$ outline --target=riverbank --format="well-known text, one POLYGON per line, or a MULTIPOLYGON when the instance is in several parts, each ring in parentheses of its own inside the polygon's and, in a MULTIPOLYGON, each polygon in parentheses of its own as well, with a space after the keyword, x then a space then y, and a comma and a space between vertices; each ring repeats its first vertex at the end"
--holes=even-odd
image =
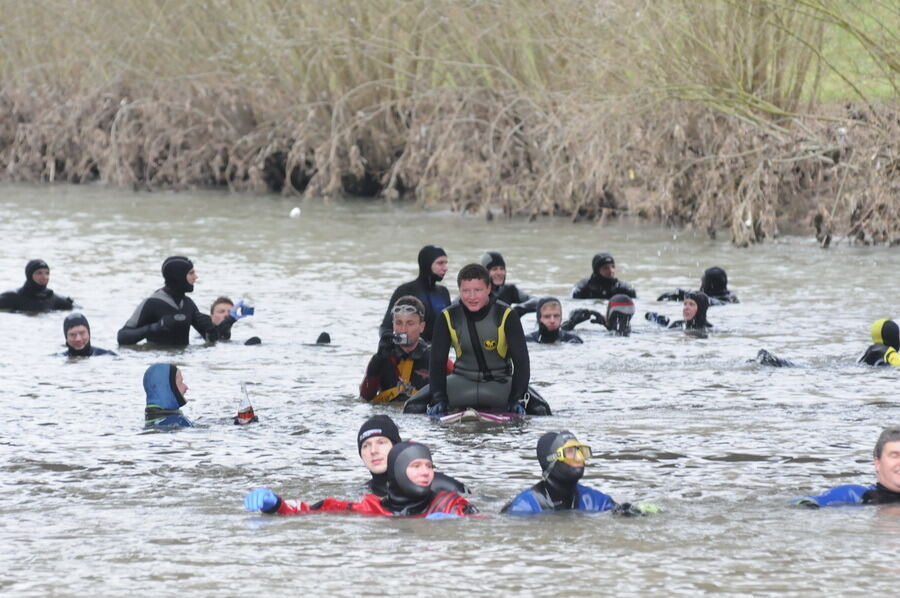
POLYGON ((625 214, 729 236, 737 246, 760 242, 785 230, 814 232, 824 247, 836 236, 867 244, 900 243, 900 107, 896 92, 897 75, 888 5, 870 0, 835 12, 824 2, 810 2, 803 12, 783 2, 756 0, 739 5, 709 0, 667 9, 650 5, 635 13, 629 3, 565 1, 551 11, 538 2, 475 3, 463 10, 438 2, 387 2, 338 4, 332 9, 261 2, 256 6, 214 1, 211 11, 192 6, 150 7, 126 0, 104 8, 89 4, 14 9, 4 29, 0 133, 0 176, 9 181, 100 181, 144 190, 210 187, 324 196, 343 194, 402 199, 469 212, 606 220, 625 214), (845 56, 855 45, 869 61, 852 73, 827 52, 845 56), (87 19, 96 10, 108 10, 104 21, 87 19), (77 20, 78 34, 66 33, 77 20))

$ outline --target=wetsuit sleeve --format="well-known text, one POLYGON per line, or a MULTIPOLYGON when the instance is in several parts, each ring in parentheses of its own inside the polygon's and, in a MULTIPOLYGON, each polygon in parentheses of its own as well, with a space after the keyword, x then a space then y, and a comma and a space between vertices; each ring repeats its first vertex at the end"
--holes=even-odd
POLYGON ((634 288, 630 285, 624 282, 617 280, 616 288, 612 294, 625 294, 632 298, 637 298, 636 292, 634 288))
POLYGON ((885 352, 883 358, 885 363, 891 366, 900 366, 900 354, 898 354, 897 350, 890 346, 885 352))
POLYGON ((70 310, 74 307, 74 302, 72 298, 59 295, 54 293, 52 298, 51 307, 52 310, 70 310))
POLYGON ((852 485, 841 485, 833 488, 820 495, 815 495, 805 496, 792 500, 792 504, 808 506, 813 508, 839 505, 862 504, 865 492, 872 489, 872 486, 852 485))
POLYGON ((151 328, 157 323, 154 314, 151 302, 145 299, 136 309, 132 316, 118 332, 117 337, 117 341, 119 345, 129 345, 136 344, 145 338, 152 331, 151 328))
MULTIPOLYGON (((520 319, 515 313, 511 313, 506 319, 505 328, 508 346, 508 354, 514 366, 512 382, 509 398, 510 402, 520 399, 527 392, 530 379, 530 364, 528 351, 525 338, 520 319)), ((434 383, 432 378, 432 387, 434 383)))
POLYGON ((535 297, 532 297, 526 293, 519 291, 519 301, 515 308, 516 311, 520 316, 526 313, 531 313, 536 312, 539 298, 535 297))
POLYGON ((359 387, 360 397, 365 400, 370 401, 381 391, 392 387, 397 384, 397 378, 396 367, 390 359, 378 355, 374 355, 368 364, 365 376, 359 387))
POLYGON ((531 489, 522 492, 514 498, 501 509, 501 514, 520 515, 529 515, 543 512, 543 509, 536 499, 531 489))
POLYGON ((585 278, 576 283, 576 284, 572 291, 572 298, 580 299, 591 298, 592 296, 589 286, 590 278, 585 278))
POLYGON ((657 301, 683 301, 686 290, 681 288, 678 288, 673 291, 663 292, 657 299, 657 301))
POLYGON ((431 346, 431 352, 429 366, 429 380, 432 396, 432 404, 448 401, 446 386, 447 369, 446 365, 449 357, 450 343, 450 335, 446 319, 442 312, 436 316, 431 346))
POLYGON ((0 294, 0 309, 14 310, 18 309, 19 303, 18 299, 18 295, 16 291, 8 291, 0 294))

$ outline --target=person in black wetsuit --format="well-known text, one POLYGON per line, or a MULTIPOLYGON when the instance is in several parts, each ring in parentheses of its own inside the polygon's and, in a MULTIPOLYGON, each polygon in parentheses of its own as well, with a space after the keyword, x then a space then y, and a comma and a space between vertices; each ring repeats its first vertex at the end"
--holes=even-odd
POLYGON ((634 301, 628 295, 618 294, 610 298, 607 304, 607 312, 605 316, 594 310, 579 308, 571 311, 568 320, 561 325, 564 330, 572 330, 577 324, 589 320, 593 323, 601 325, 617 336, 629 336, 631 331, 630 321, 635 311, 634 301))
MULTIPOLYGON (((357 437, 359 454, 363 462, 371 474, 371 478, 364 486, 372 493, 382 497, 387 495, 388 491, 387 457, 392 447, 401 442, 399 431, 394 421, 386 415, 375 415, 366 420, 359 429, 357 437)), ((432 486, 436 492, 445 491, 450 491, 464 494, 469 492, 465 485, 454 478, 436 471, 432 486)))
MULTIPOLYGON (((530 368, 527 346, 519 317, 509 306, 492 298, 490 294, 490 278, 486 269, 479 264, 468 264, 461 269, 457 277, 460 298, 442 312, 435 322, 430 373, 428 414, 440 415, 452 410, 469 408, 506 411, 516 413, 524 413, 523 402, 528 391, 530 368), (446 374, 446 363, 451 345, 455 348, 456 359, 453 374, 446 374)), ((405 412, 413 412, 409 408, 417 403, 414 396, 404 407, 405 412)), ((529 401, 526 405, 538 407, 539 402, 529 401)))
POLYGON ((47 287, 50 275, 47 263, 39 259, 35 259, 28 262, 25 268, 26 279, 24 285, 18 289, 0 294, 0 309, 33 313, 60 310, 66 311, 73 309, 74 301, 69 297, 60 296, 47 287))
POLYGON ((873 344, 869 346, 863 355, 858 362, 874 366, 900 366, 900 327, 891 319, 880 319, 871 324, 870 333, 873 344))
POLYGON ((615 277, 616 268, 614 259, 610 253, 597 253, 592 260, 592 275, 588 278, 580 280, 575 286, 572 292, 572 298, 579 299, 608 299, 617 294, 624 294, 636 299, 636 293, 633 287, 615 277))
POLYGON ((189 344, 190 327, 192 326, 209 342, 215 342, 224 334, 228 334, 235 321, 231 316, 227 317, 217 326, 213 324, 210 316, 200 312, 195 303, 185 294, 192 292, 197 278, 193 263, 185 256, 171 256, 163 262, 162 269, 165 285, 141 303, 127 322, 118 332, 118 344, 123 345, 136 344, 145 338, 150 342, 162 345, 177 346, 185 346, 189 344))
POLYGON ((417 297, 423 304, 425 308, 425 329, 421 337, 428 341, 432 339, 435 318, 438 313, 450 304, 450 295, 448 290, 445 286, 436 284, 442 280, 448 269, 447 253, 440 247, 432 245, 426 245, 420 250, 418 257, 419 275, 415 280, 401 285, 392 294, 379 331, 379 338, 393 329, 393 318, 392 309, 398 299, 403 296, 410 295, 417 297))
MULTIPOLYGON (((705 270, 701 278, 701 282, 700 291, 706 294, 709 300, 710 306, 721 305, 729 303, 739 303, 738 297, 727 288, 728 280, 725 270, 719 267, 715 266, 705 270)), ((685 289, 679 288, 674 291, 670 291, 662 294, 658 297, 657 301, 683 301, 686 294, 691 291, 685 289)))
POLYGON ((655 312, 647 312, 644 317, 649 321, 654 322, 669 329, 680 328, 690 331, 703 331, 713 326, 706 319, 709 302, 707 296, 703 293, 699 291, 690 291, 684 295, 683 320, 671 321, 667 316, 661 315, 655 312))
POLYGON ((104 355, 115 355, 115 353, 105 349, 94 347, 91 344, 90 324, 84 315, 78 312, 67 315, 63 322, 63 329, 66 342, 67 351, 61 355, 71 357, 86 357, 104 355))
POLYGON ((494 298, 511 306, 520 317, 524 314, 536 311, 538 299, 518 289, 516 285, 507 282, 507 274, 505 260, 499 252, 489 251, 481 255, 480 262, 488 271, 491 279, 491 293, 494 298))
POLYGON ((579 344, 583 342, 580 337, 570 331, 574 324, 570 327, 566 328, 562 321, 562 309, 560 301, 555 297, 543 297, 537 301, 537 317, 538 329, 525 336, 527 342, 535 342, 543 344, 566 343, 572 343, 579 344))

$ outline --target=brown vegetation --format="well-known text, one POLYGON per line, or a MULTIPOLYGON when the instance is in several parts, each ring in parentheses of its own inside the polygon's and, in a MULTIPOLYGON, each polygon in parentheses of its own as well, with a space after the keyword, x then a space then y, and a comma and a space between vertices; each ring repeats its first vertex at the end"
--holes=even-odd
POLYGON ((268 190, 320 197, 346 193, 395 199, 411 196, 424 205, 450 205, 456 210, 601 219, 630 214, 710 232, 727 230, 736 244, 756 243, 786 228, 814 230, 824 246, 837 235, 866 243, 900 243, 900 107, 897 102, 897 28, 900 15, 892 3, 814 0, 686 0, 671 3, 581 0, 488 2, 484 1, 386 0, 363 3, 208 2, 50 1, 5 9, 0 41, 0 165, 7 180, 80 182, 96 180, 143 189, 225 186, 237 191, 268 190), (861 78, 835 65, 826 52, 838 30, 841 44, 856 45, 876 71, 861 78), (847 84, 841 101, 818 101, 828 80, 847 84), (881 25, 862 22, 859 14, 879 17, 881 25))

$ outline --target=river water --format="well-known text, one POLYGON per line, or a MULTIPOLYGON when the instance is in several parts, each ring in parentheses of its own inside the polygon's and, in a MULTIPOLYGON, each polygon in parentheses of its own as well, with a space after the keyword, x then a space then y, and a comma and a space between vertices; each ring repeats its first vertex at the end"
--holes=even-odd
MULTIPOLYGON (((295 200, 205 192, 145 194, 99 187, 0 186, 0 287, 19 287, 26 261, 39 256, 51 264, 51 288, 73 297, 92 323, 93 345, 115 349, 115 334, 141 300, 161 285, 159 267, 166 255, 188 254, 200 275, 193 297, 202 310, 220 293, 252 301, 257 313, 234 326, 233 339, 261 336, 259 347, 234 343, 172 351, 121 349, 118 356, 70 362, 63 357, 62 314, 0 314, 3 413, 0 431, 0 594, 12 596, 391 595, 751 595, 865 595, 897 591, 900 508, 841 508, 813 511, 788 506, 790 498, 839 484, 874 482, 870 451, 882 426, 900 423, 896 397, 897 371, 856 366, 874 319, 896 315, 896 249, 837 246, 823 252, 810 238, 787 237, 747 249, 653 226, 572 224, 565 220, 494 220, 363 201, 303 202, 301 218, 288 218, 295 200), (621 278, 635 285, 639 296, 634 335, 612 338, 588 323, 579 326, 585 345, 531 348, 532 380, 554 408, 554 415, 504 427, 467 424, 450 427, 357 400, 357 391, 390 293, 397 284, 414 278, 416 252, 426 242, 445 246, 451 262, 450 293, 457 269, 490 248, 504 252, 511 280, 531 293, 567 296, 573 282, 587 274, 595 251, 613 252, 621 278), (392 414, 405 436, 431 445, 438 468, 468 483, 486 519, 431 522, 330 515, 281 518, 246 513, 241 498, 251 487, 268 486, 287 498, 358 497, 367 474, 354 450, 357 426, 377 411, 392 414), (621 501, 651 501, 662 513, 640 518, 571 514, 522 519, 496 515, 506 501, 539 478, 533 449, 541 432, 569 428, 596 450, 583 481, 621 501), (653 301, 662 290, 697 285, 703 268, 724 266, 741 304, 710 308, 715 333, 703 340, 654 328, 640 316, 647 309, 677 316, 680 305, 653 301), (142 371, 157 360, 178 363, 190 388, 186 413, 199 427, 176 433, 143 433, 142 371), (246 382, 261 422, 244 428, 231 425, 241 382, 246 382), (764 368, 750 361, 761 347, 798 362, 795 369, 764 368), (331 333, 331 346, 313 344, 320 331, 331 333)), ((565 310, 593 303, 564 300, 565 310)))

